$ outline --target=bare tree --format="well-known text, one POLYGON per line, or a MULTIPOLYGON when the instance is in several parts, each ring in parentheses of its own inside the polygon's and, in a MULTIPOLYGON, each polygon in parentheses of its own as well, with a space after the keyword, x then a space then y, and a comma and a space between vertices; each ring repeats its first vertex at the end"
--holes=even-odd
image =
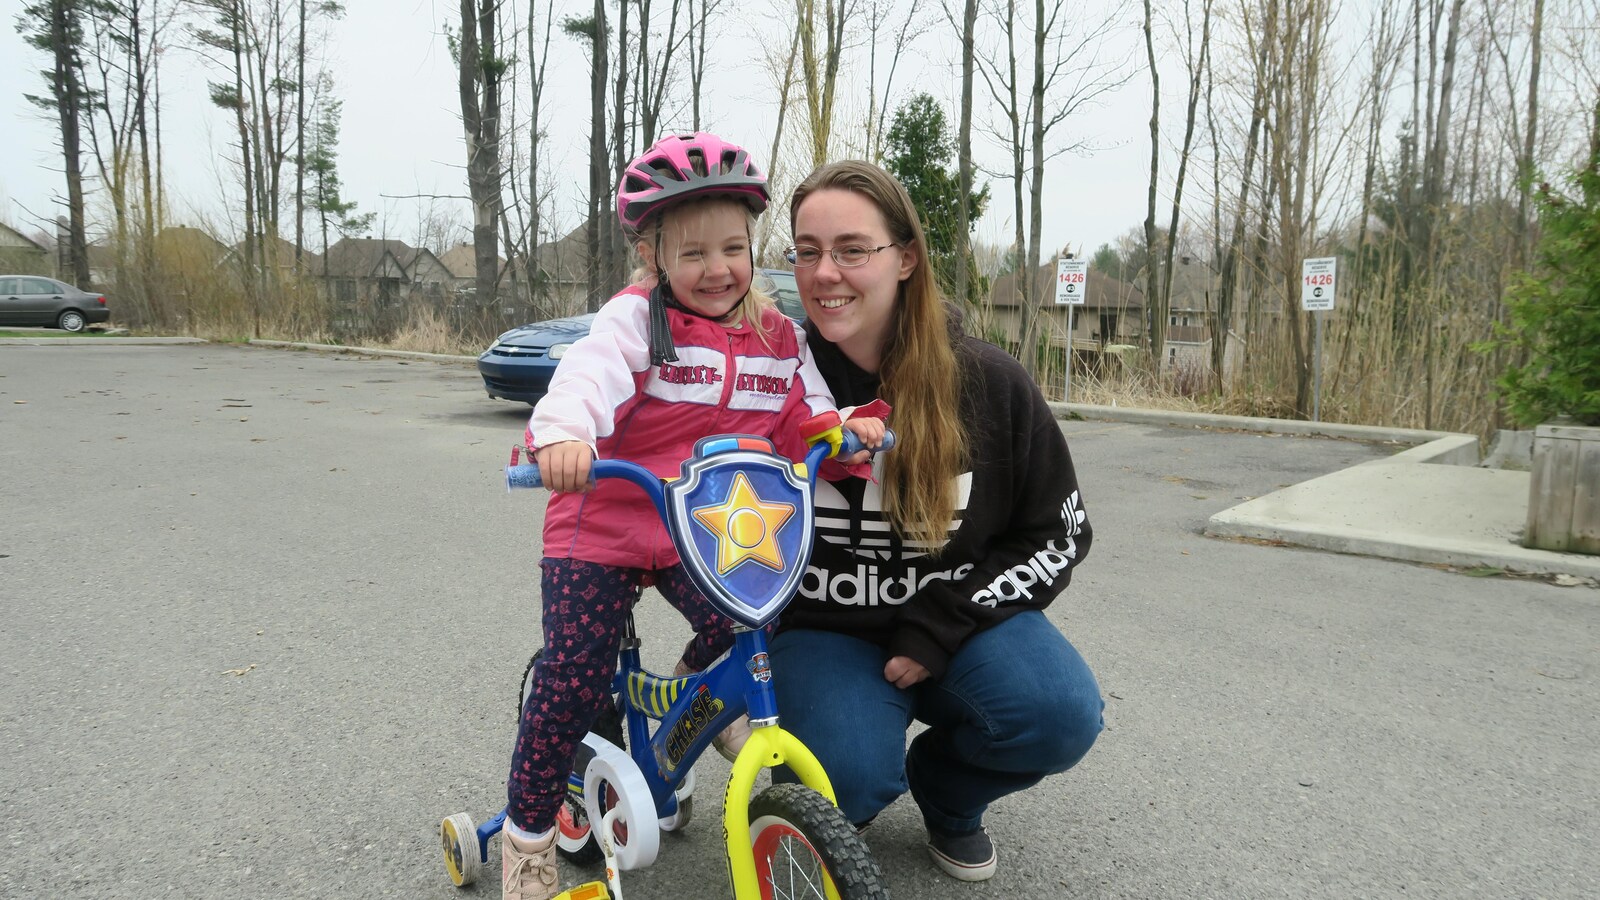
POLYGON ((796 0, 802 64, 802 80, 805 87, 813 166, 819 166, 827 161, 832 128, 837 79, 845 46, 846 28, 856 9, 853 0, 822 0, 822 35, 819 43, 817 31, 818 0, 796 0))
POLYGON ((508 63, 500 55, 496 30, 498 4, 489 0, 460 0, 459 65, 458 87, 466 148, 468 184, 474 213, 473 240, 476 271, 475 296, 480 312, 486 317, 495 306, 499 272, 498 232, 502 213, 500 128, 501 105, 500 84, 508 63))
MULTIPOLYGON (((770 152, 767 158, 769 184, 775 187, 782 165, 779 153, 784 144, 783 139, 787 122, 787 111, 795 83, 795 66, 799 48, 800 36, 797 29, 789 38, 787 53, 783 56, 782 75, 776 78, 779 102, 777 119, 770 152)), ((773 231, 772 220, 776 217, 768 215, 768 226, 763 228, 758 239, 756 257, 759 261, 767 256, 769 240, 773 231)), ((779 192, 773 190, 773 197, 780 197, 779 192)), ((773 70, 779 66, 770 60, 773 70)))
POLYGON ((27 98, 34 104, 54 111, 59 125, 63 164, 67 185, 68 227, 68 251, 75 281, 84 288, 90 285, 86 238, 82 173, 81 121, 89 98, 82 80, 82 65, 79 51, 83 40, 79 0, 46 0, 25 5, 17 19, 17 26, 31 45, 51 56, 52 68, 44 74, 50 96, 27 98))
POLYGON ((1114 53, 1106 36, 1116 31, 1115 11, 1100 20, 1077 20, 1067 27, 1065 0, 1034 0, 1031 21, 1018 23, 1015 0, 1008 0, 991 14, 1000 22, 1005 61, 985 55, 979 67, 1004 120, 1000 143, 1010 147, 1017 245, 1022 257, 1018 267, 1022 309, 1021 336, 1024 364, 1033 372, 1038 299, 1033 275, 1040 263, 1045 171, 1048 161, 1067 152, 1083 152, 1093 147, 1092 137, 1080 132, 1066 142, 1052 146, 1049 140, 1052 131, 1130 80, 1133 70, 1122 61, 1106 59, 1114 53), (1032 44, 1031 73, 1026 94, 1022 91, 1016 47, 1020 28, 1027 28, 1024 36, 1032 44))
MULTIPOLYGON (((972 191, 973 175, 971 138, 973 103, 975 36, 978 0, 964 0, 961 29, 962 57, 961 66, 962 88, 958 132, 958 196, 969 197, 972 191)), ((962 202, 958 207, 957 240, 954 285, 956 296, 964 301, 970 295, 969 280, 970 240, 972 227, 968 205, 962 202)))
MULTIPOLYGON (((1196 109, 1201 92, 1201 82, 1207 65, 1211 42, 1212 0, 1202 0, 1200 44, 1197 51, 1194 45, 1194 36, 1189 3, 1185 0, 1184 7, 1186 47, 1184 52, 1189 76, 1189 88, 1184 134, 1180 150, 1168 232, 1172 236, 1178 236, 1183 195, 1195 125, 1196 109)), ((1155 309, 1155 319, 1162 324, 1160 334, 1165 334, 1165 324, 1171 309, 1173 263, 1177 240, 1167 241, 1159 295, 1148 300, 1155 309)), ((1154 342, 1156 371, 1160 370, 1162 346, 1154 342)))
POLYGON ((301 271, 304 242, 305 191, 307 140, 306 132, 307 122, 307 88, 305 64, 307 56, 314 46, 307 36, 314 14, 330 18, 342 16, 344 9, 342 4, 331 0, 318 0, 313 5, 306 0, 298 0, 295 61, 296 66, 295 87, 295 138, 294 142, 296 158, 294 268, 296 272, 301 271))
POLYGON ((884 0, 875 0, 868 11, 869 55, 867 134, 866 145, 870 159, 881 162, 884 126, 893 93, 893 81, 902 55, 909 46, 929 30, 929 23, 915 4, 908 6, 899 26, 895 31, 886 79, 881 91, 877 86, 876 72, 878 33, 887 21, 893 4, 884 0))
POLYGON ((1160 372, 1163 358, 1166 316, 1159 308, 1160 288, 1159 272, 1153 262, 1158 251, 1156 243, 1156 211, 1160 156, 1160 75, 1154 44, 1154 24, 1151 0, 1144 0, 1143 29, 1152 97, 1149 125, 1151 153, 1147 191, 1147 211, 1144 223, 1144 232, 1147 255, 1147 331, 1155 371, 1160 372))
POLYGON ((609 194, 610 179, 606 151, 607 126, 606 111, 607 60, 608 54, 605 0, 595 0, 592 15, 588 17, 570 16, 562 20, 562 28, 568 35, 587 41, 591 64, 590 98, 591 114, 589 165, 589 186, 587 198, 585 228, 588 279, 586 309, 590 312, 597 311, 606 298, 602 281, 606 269, 602 254, 602 219, 609 194))
POLYGON ((697 132, 702 129, 702 94, 707 64, 710 37, 707 26, 709 20, 719 12, 724 0, 688 0, 688 26, 686 30, 690 63, 692 126, 691 130, 697 132))

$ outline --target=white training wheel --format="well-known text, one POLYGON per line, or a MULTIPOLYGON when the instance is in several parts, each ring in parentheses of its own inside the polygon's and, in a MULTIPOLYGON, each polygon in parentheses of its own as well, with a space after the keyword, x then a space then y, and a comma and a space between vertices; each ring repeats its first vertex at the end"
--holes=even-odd
POLYGON ((695 771, 691 769, 675 791, 678 806, 676 812, 671 816, 659 818, 659 825, 662 831, 671 832, 680 830, 686 827, 693 818, 693 794, 695 787, 695 771))
POLYGON ((601 823, 607 812, 603 804, 607 795, 602 785, 609 786, 615 799, 615 823, 609 835, 621 870, 633 870, 653 864, 659 849, 660 829, 653 799, 648 786, 636 763, 622 749, 591 733, 583 739, 595 753, 584 773, 585 786, 584 793, 589 823, 601 823))
POLYGON ((476 827, 470 814, 462 812, 446 817, 440 824, 440 837, 445 863, 453 884, 458 887, 464 887, 473 883, 480 874, 482 867, 482 852, 478 840, 476 827))

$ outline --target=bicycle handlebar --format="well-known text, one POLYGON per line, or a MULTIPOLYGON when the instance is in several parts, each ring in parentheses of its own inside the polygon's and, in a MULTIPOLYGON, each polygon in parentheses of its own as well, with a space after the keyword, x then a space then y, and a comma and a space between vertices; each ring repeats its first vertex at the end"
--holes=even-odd
MULTIPOLYGON (((658 505, 658 512, 666 512, 660 500, 660 479, 644 467, 624 460, 597 460, 592 463, 591 479, 596 481, 603 478, 623 478, 633 482, 645 490, 658 505)), ((535 489, 544 487, 538 466, 532 463, 506 467, 507 489, 535 489)), ((865 449, 875 454, 892 449, 897 441, 893 430, 886 430, 881 446, 875 449, 867 448, 853 432, 843 430, 840 455, 850 455, 865 449)), ((825 441, 812 445, 812 452, 828 449, 825 441)), ((808 454, 807 463, 815 465, 808 454)))

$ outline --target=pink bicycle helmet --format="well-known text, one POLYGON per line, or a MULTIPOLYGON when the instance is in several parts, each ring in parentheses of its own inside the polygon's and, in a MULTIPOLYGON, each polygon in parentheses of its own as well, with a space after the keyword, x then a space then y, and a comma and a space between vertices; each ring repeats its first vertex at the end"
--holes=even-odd
POLYGON ((626 167, 617 196, 617 213, 622 224, 629 232, 638 232, 648 217, 673 204, 690 198, 711 195, 727 195, 743 199, 758 214, 766 209, 769 199, 766 177, 750 159, 747 151, 710 133, 698 132, 692 135, 663 137, 626 167))

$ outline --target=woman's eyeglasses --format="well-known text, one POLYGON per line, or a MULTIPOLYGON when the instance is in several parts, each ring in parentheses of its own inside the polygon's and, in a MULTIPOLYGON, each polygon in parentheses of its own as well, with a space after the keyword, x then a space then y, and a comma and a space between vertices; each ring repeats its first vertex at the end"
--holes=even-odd
MULTIPOLYGON (((891 247, 899 246, 896 242, 874 247, 855 244, 836 246, 827 251, 838 267, 858 267, 866 264, 874 254, 891 247)), ((798 245, 788 248, 784 253, 784 258, 793 266, 804 268, 813 267, 819 263, 824 252, 822 248, 808 245, 798 245)))

